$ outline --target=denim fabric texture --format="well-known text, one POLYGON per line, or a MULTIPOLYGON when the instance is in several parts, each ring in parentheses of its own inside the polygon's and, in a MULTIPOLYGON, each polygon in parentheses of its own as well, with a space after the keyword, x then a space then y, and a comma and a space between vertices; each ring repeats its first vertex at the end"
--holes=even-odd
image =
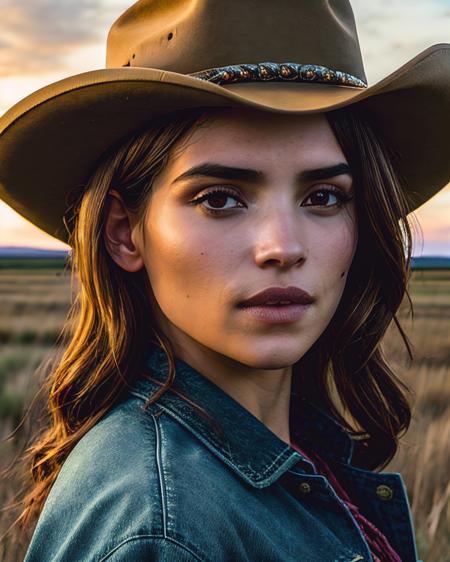
MULTIPOLYGON (((160 387, 144 377, 139 378, 116 405, 78 442, 65 461, 45 503, 28 549, 25 562, 111 562, 146 561, 189 562, 368 562, 373 560, 361 531, 346 505, 339 499, 325 477, 316 473, 311 463, 276 435, 246 409, 215 384, 177 357, 174 389, 186 395, 215 419, 222 431, 218 435, 208 422, 177 394, 169 391, 147 410, 143 403, 160 387)), ((416 562, 417 557, 410 509, 401 474, 396 473, 377 473, 356 468, 351 464, 353 443, 348 434, 334 419, 307 401, 290 399, 295 413, 291 427, 291 438, 300 445, 312 446, 324 458, 338 463, 337 477, 353 497, 361 512, 381 530, 404 562, 416 562), (388 486, 390 498, 380 497, 379 486, 388 486)), ((151 346, 149 352, 148 366, 154 379, 165 381, 168 371, 167 357, 159 347, 151 346)))

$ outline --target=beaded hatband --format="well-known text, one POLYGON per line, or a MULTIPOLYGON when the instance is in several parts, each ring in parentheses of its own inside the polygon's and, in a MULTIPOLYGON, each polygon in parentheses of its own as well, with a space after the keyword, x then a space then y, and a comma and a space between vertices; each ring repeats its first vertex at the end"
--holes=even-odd
POLYGON ((189 74, 191 76, 220 85, 230 83, 254 81, 287 81, 320 83, 349 86, 360 88, 366 88, 367 84, 360 79, 348 73, 318 65, 312 64, 282 63, 264 62, 256 64, 241 64, 209 69, 189 74))

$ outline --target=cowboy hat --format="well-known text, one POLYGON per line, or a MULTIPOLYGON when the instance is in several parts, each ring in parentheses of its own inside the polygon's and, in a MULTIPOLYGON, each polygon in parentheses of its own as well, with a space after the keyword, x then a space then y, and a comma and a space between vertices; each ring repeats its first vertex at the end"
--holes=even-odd
POLYGON ((411 212, 440 190, 450 180, 450 160, 447 147, 450 127, 450 44, 433 45, 370 88, 367 84, 352 10, 348 0, 282 0, 275 2, 256 0, 139 0, 115 21, 108 35, 106 68, 75 75, 51 84, 31 94, 7 111, 0 120, 0 198, 27 219, 54 237, 67 243, 68 235, 63 220, 70 192, 87 181, 102 154, 122 138, 158 117, 178 109, 194 107, 251 107, 266 111, 290 113, 324 112, 355 104, 363 108, 382 139, 397 157, 397 169, 410 201, 411 212))

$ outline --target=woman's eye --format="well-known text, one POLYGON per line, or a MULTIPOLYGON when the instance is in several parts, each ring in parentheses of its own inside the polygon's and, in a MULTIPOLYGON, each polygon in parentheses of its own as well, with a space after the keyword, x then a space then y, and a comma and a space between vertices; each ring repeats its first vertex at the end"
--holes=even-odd
POLYGON ((237 208, 237 206, 229 203, 233 200, 239 202, 239 207, 244 207, 234 192, 222 189, 216 189, 208 192, 195 199, 190 202, 193 205, 199 205, 206 201, 209 206, 201 205, 205 210, 213 214, 237 208))
POLYGON ((317 190, 310 194, 306 201, 311 200, 311 203, 302 203, 302 206, 317 206, 328 207, 341 206, 344 202, 349 201, 352 197, 340 191, 333 189, 321 189, 317 190))

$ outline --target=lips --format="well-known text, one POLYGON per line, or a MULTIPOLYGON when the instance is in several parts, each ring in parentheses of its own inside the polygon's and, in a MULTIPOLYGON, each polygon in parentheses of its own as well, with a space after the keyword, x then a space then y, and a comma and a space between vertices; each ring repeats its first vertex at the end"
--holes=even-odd
POLYGON ((257 306, 280 306, 292 304, 309 304, 313 303, 315 299, 307 292, 297 287, 291 286, 285 288, 275 287, 271 287, 264 290, 241 302, 238 306, 242 307, 257 306))

